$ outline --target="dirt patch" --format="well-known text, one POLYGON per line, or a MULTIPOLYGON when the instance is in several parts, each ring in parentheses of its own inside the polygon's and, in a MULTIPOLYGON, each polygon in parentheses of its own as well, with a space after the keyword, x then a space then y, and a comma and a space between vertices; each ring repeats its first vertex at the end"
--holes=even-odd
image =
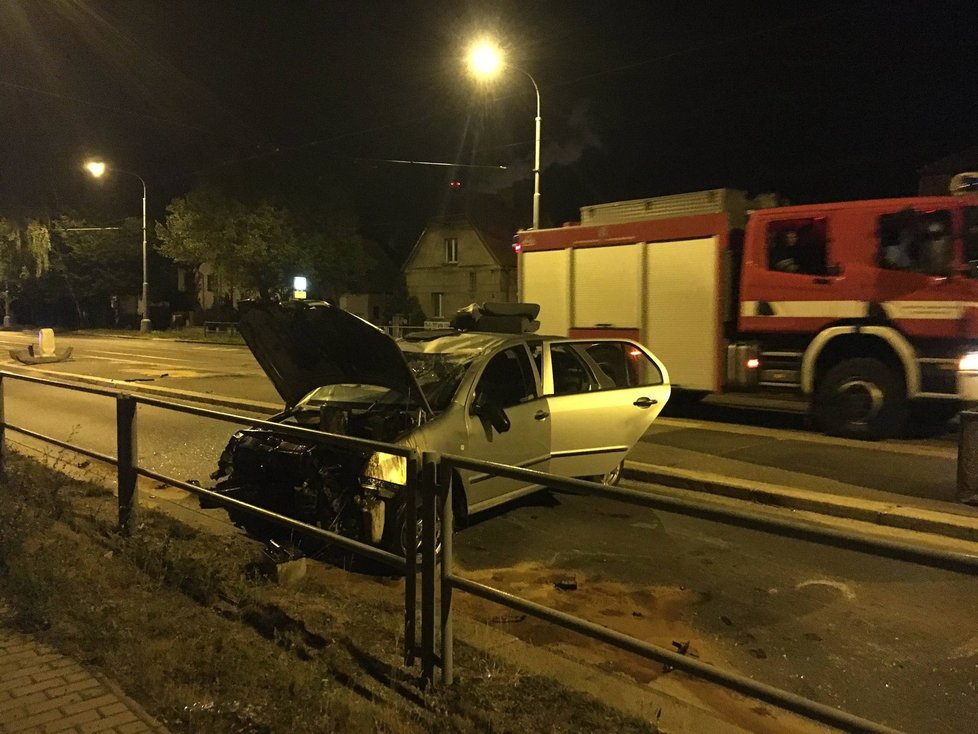
POLYGON ((101 487, 57 473, 30 461, 12 457, 0 486, 0 596, 9 603, 12 624, 121 683, 126 692, 174 732, 500 732, 655 732, 654 724, 629 717, 543 677, 528 675, 480 650, 457 644, 456 664, 461 684, 446 690, 421 690, 415 671, 401 664, 403 580, 313 564, 299 589, 286 589, 246 573, 261 548, 243 536, 204 532, 147 509, 140 512, 128 536, 114 530, 115 502, 101 487))
MULTIPOLYGON (((622 583, 601 578, 586 578, 580 571, 526 563, 511 568, 474 571, 458 570, 462 575, 548 607, 581 617, 610 629, 673 651, 682 648, 691 657, 725 670, 737 669, 719 646, 682 620, 689 618, 688 609, 705 601, 705 594, 681 587, 653 586, 637 589, 622 583), (563 590, 561 582, 571 577, 576 578, 575 590, 563 590)), ((634 681, 716 712, 723 718, 750 731, 772 734, 789 731, 825 731, 821 727, 700 680, 664 666, 529 616, 513 617, 500 616, 500 606, 469 595, 459 595, 455 603, 460 611, 468 616, 500 629, 525 641, 597 667, 607 672, 626 676, 634 681)))

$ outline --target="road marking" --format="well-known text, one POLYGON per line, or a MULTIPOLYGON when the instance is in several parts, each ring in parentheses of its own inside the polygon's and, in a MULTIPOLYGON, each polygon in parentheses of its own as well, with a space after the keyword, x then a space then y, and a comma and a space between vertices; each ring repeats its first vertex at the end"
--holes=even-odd
POLYGON ((856 594, 848 584, 837 581, 821 579, 814 579, 802 582, 796 585, 795 589, 798 590, 811 586, 825 586, 837 590, 848 600, 855 600, 856 594))
MULTIPOLYGON (((692 419, 660 418, 653 423, 653 427, 674 427, 678 429, 687 429, 706 430, 743 435, 749 435, 785 441, 789 440, 853 448, 868 449, 900 454, 904 454, 946 459, 956 459, 958 453, 956 445, 952 447, 913 445, 885 442, 871 442, 827 436, 783 429, 775 429, 737 424, 726 424, 692 419)), ((648 436, 654 438, 654 432, 648 436)))
MULTIPOLYGON (((119 352, 101 349, 94 350, 94 352, 102 354, 115 355, 126 357, 140 357, 145 359, 147 355, 143 353, 139 353, 119 352)), ((160 358, 171 361, 182 362, 194 362, 198 360, 174 357, 167 355, 160 358)), ((86 356, 89 356, 88 352, 86 350, 86 356)))

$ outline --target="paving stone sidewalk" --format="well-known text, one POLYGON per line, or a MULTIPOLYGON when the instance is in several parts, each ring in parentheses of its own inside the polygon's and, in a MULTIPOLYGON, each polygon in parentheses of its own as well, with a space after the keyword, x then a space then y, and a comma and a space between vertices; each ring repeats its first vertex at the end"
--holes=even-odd
POLYGON ((14 631, 6 624, 3 606, 0 602, 0 734, 11 734, 23 732, 80 732, 85 734, 99 732, 130 734, 145 732, 166 734, 167 730, 124 694, 114 682, 88 670, 78 663, 29 636, 14 631))

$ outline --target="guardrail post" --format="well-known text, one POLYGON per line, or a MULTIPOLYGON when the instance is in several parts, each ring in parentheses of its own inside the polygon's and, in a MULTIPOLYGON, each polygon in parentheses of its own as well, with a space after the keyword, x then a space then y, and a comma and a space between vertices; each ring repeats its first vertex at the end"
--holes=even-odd
POLYGON ((421 466, 415 454, 407 459, 407 473, 405 491, 405 519, 407 535, 405 546, 409 550, 405 555, 404 663, 409 667, 414 665, 416 652, 417 586, 417 544, 417 510, 418 486, 421 479, 420 474, 421 466))
POLYGON ((2 373, 0 375, 0 476, 4 476, 6 468, 6 457, 5 430, 6 426, 5 421, 4 396, 5 392, 5 384, 2 373))
POLYGON ((441 604, 441 649, 442 683, 445 687, 453 683, 453 648, 454 640, 452 616, 452 588, 450 579, 453 572, 453 538, 454 528, 452 472, 442 464, 439 485, 445 489, 439 493, 442 520, 441 527, 442 540, 441 553, 440 600, 441 604))
POLYGON ((960 424, 958 443, 957 476, 957 501, 970 504, 978 503, 978 411, 972 410, 966 410, 961 412, 959 416, 960 424))
POLYGON ((136 491, 137 476, 136 469, 137 456, 136 401, 131 395, 118 394, 116 405, 117 433, 117 479, 119 528, 123 531, 127 530, 137 502, 136 491))
POLYGON ((427 685, 432 681, 435 663, 435 587, 436 563, 435 542, 437 475, 439 456, 437 452, 424 452, 422 456, 422 480, 421 484, 422 514, 422 539, 421 598, 421 640, 422 684, 427 685))

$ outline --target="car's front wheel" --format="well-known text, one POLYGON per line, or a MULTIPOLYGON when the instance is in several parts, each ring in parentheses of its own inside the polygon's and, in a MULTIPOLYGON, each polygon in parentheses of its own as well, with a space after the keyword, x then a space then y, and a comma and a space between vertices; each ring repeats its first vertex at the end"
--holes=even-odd
MULTIPOLYGON (((393 522, 388 521, 385 527, 383 545, 385 549, 397 555, 408 558, 408 548, 410 544, 406 508, 403 502, 399 504, 393 516, 393 522)), ((415 524, 415 543, 413 551, 416 555, 417 562, 421 563, 421 557, 423 525, 422 509, 419 504, 416 511, 415 524)), ((442 533, 441 512, 436 512, 435 547, 436 555, 441 553, 442 539, 442 533)))

